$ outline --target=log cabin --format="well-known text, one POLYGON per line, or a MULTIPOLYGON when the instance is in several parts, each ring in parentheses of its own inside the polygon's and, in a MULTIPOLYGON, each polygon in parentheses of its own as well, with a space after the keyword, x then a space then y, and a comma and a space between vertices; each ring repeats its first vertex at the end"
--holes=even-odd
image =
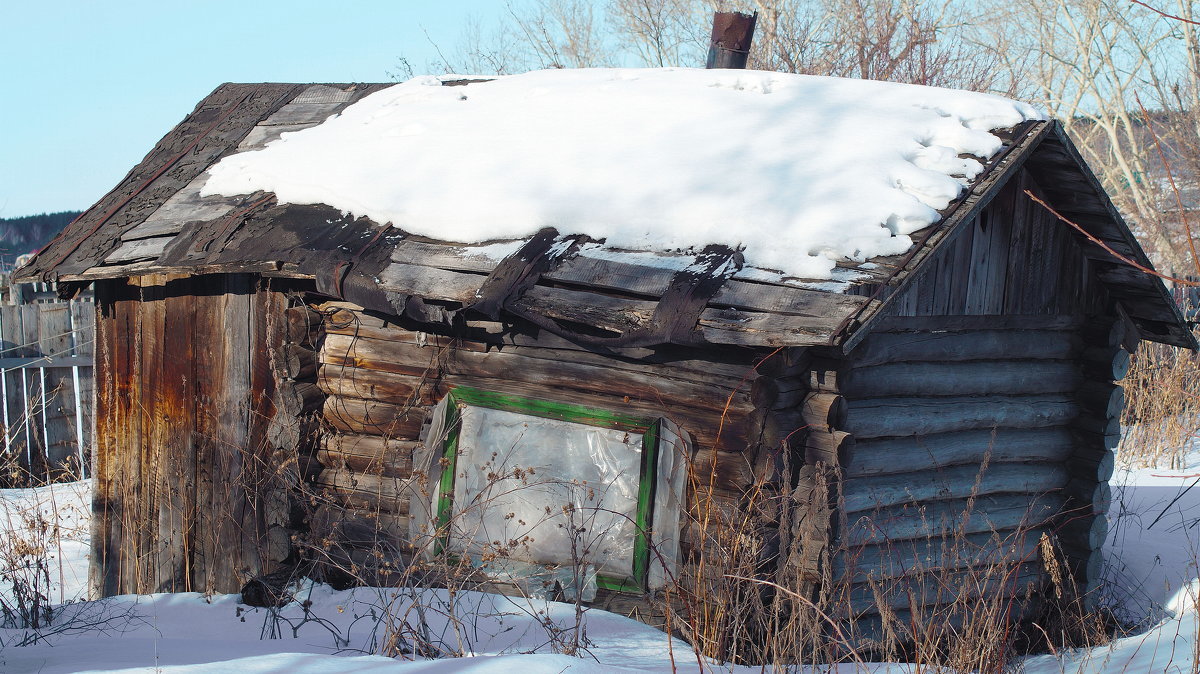
MULTIPOLYGON (((726 597, 730 574, 769 580, 810 598, 838 596, 840 615, 863 623, 955 603, 945 580, 1004 569, 998 582, 961 583, 962 591, 1008 598, 1027 616, 1053 580, 1041 555, 1049 540, 1085 595, 1098 584, 1123 393, 1119 384, 1141 339, 1194 349, 1197 341, 1159 278, 1129 229, 1057 121, 1033 118, 989 131, 999 144, 932 222, 911 233, 908 249, 895 254, 840 258, 823 278, 796 278, 752 266, 728 244, 666 251, 616 248, 561 226, 502 241, 463 242, 422 235, 324 203, 293 203, 267 190, 232 196, 204 191, 221 159, 260 150, 286 133, 317 128, 388 84, 224 84, 207 97, 114 188, 16 274, 24 281, 55 281, 65 296, 92 287, 96 302, 93 591, 96 596, 165 591, 237 592, 248 580, 305 563, 310 573, 371 583, 439 582, 414 570, 466 564, 485 583, 507 591, 572 598, 661 624, 663 596, 726 597)), ((473 92, 487 81, 439 80, 437 86, 473 92)))

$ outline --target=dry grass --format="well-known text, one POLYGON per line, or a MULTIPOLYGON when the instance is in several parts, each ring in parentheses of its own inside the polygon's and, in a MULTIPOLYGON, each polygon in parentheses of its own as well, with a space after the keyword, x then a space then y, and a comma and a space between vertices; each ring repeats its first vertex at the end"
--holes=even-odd
POLYGON ((663 598, 673 632, 692 643, 696 661, 753 664, 770 671, 789 672, 802 665, 817 666, 839 663, 860 667, 872 661, 910 662, 929 672, 1005 672, 1015 656, 1106 644, 1113 634, 1111 621, 1078 594, 1071 563, 1063 555, 1053 534, 1031 527, 981 534, 966 531, 971 509, 949 522, 929 523, 942 535, 886 544, 884 554, 913 561, 900 570, 888 570, 859 559, 853 551, 844 555, 835 577, 828 562, 821 578, 806 578, 762 550, 771 548, 772 532, 789 529, 797 519, 812 515, 810 506, 760 488, 750 493, 734 510, 702 499, 691 524, 701 532, 692 534, 705 542, 703 560, 686 560, 677 589, 663 598), (917 549, 939 551, 918 562, 917 549))
POLYGON ((1143 341, 1134 356, 1129 374, 1121 383, 1125 389, 1127 402, 1122 419, 1124 431, 1117 453, 1120 462, 1131 467, 1152 467, 1176 470, 1184 466, 1185 457, 1200 432, 1200 360, 1195 353, 1160 344, 1143 341))

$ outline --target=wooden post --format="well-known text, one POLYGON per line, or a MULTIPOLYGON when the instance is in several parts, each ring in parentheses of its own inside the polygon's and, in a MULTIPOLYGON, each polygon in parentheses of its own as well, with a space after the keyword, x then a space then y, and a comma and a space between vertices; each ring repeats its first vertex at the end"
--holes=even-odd
POLYGON ((706 63, 707 69, 745 69, 756 23, 757 13, 750 15, 739 12, 715 12, 709 52, 706 63))

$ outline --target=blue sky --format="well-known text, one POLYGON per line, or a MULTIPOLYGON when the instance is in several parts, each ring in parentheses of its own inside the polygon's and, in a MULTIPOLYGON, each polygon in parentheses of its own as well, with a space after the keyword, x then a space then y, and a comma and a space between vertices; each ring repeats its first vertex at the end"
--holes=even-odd
POLYGON ((468 16, 494 22, 504 9, 503 0, 341 0, 160 0, 156 1, 8 0, 0 8, 0 218, 87 207, 113 187, 197 102, 222 82, 328 82, 389 81, 402 55, 418 68, 436 57, 431 39, 447 50, 457 42, 468 16))

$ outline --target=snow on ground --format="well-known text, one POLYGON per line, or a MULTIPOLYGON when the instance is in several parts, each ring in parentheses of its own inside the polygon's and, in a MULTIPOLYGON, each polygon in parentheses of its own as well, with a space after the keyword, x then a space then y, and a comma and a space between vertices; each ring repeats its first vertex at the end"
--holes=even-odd
POLYGON ((1129 673, 1154 672, 1193 672, 1198 664, 1196 650, 1200 641, 1200 578, 1196 561, 1200 559, 1200 452, 1194 450, 1187 458, 1184 469, 1118 469, 1112 480, 1115 499, 1109 515, 1111 530, 1104 547, 1108 590, 1107 603, 1121 620, 1147 628, 1143 633, 1117 640, 1106 647, 1066 654, 1061 660, 1049 655, 1028 659, 1022 671, 1032 674, 1049 674, 1063 672, 1129 673))
MULTIPOLYGON (((277 611, 240 606, 235 595, 204 596, 192 593, 118 597, 99 602, 81 602, 64 607, 60 624, 82 626, 79 631, 57 634, 31 646, 14 646, 27 632, 0 629, 0 672, 59 672, 102 671, 186 673, 197 672, 288 672, 332 674, 341 672, 484 673, 697 672, 700 668, 687 645, 635 621, 598 610, 587 610, 584 618, 589 645, 578 659, 560 652, 575 622, 573 606, 470 592, 421 591, 419 604, 397 590, 365 588, 342 592, 309 583, 298 594, 309 606, 293 603, 277 611), (444 653, 465 653, 473 657, 427 658, 410 650, 391 659, 377 654, 389 631, 386 616, 416 624, 417 606, 423 607, 430 629, 424 640, 438 644, 444 653), (452 601, 461 622, 446 620, 452 601)), ((1113 530, 1106 548, 1113 590, 1109 599, 1125 620, 1142 623, 1144 631, 1100 648, 1026 658, 1019 666, 1027 674, 1178 672, 1193 672, 1199 629, 1197 560, 1200 555, 1200 457, 1197 453, 1179 472, 1156 469, 1120 470, 1114 480, 1113 530)), ((68 523, 60 557, 64 578, 54 590, 69 598, 82 591, 87 549, 86 482, 45 489, 0 491, 0 506, 33 505, 45 513, 58 512, 68 523)), ((924 672, 914 665, 896 663, 867 666, 870 672, 924 672)), ((758 672, 757 668, 705 665, 705 671, 758 672)), ((850 663, 833 670, 840 673, 862 671, 850 663)))
MULTIPOLYGON (((60 672, 125 670, 132 671, 347 672, 351 671, 454 672, 466 671, 591 672, 644 669, 646 663, 659 663, 665 643, 663 635, 634 621, 607 614, 588 621, 590 636, 597 644, 589 649, 594 658, 577 658, 553 653, 546 643, 551 636, 540 621, 546 618, 564 624, 574 623, 571 606, 511 599, 466 591, 455 598, 464 621, 457 631, 437 614, 449 604, 445 592, 424 592, 422 599, 431 606, 432 639, 449 652, 466 650, 478 656, 430 661, 410 653, 395 659, 374 655, 388 631, 380 619, 389 607, 395 617, 413 619, 416 613, 407 613, 408 602, 394 591, 365 588, 344 592, 309 584, 300 596, 311 603, 307 610, 294 603, 277 612, 238 605, 236 594, 209 598, 193 593, 119 597, 103 603, 117 619, 99 633, 60 638, 53 644, 0 650, 0 671, 60 672)), ((676 644, 684 655, 690 652, 681 644, 676 644)))
MULTIPOLYGON (((87 560, 90 538, 90 481, 83 481, 25 490, 0 490, 0 535, 17 536, 36 544, 46 541, 50 543, 47 554, 52 564, 48 597, 57 604, 77 600, 86 597, 88 566, 87 560), (54 531, 47 530, 44 537, 38 534, 40 522, 57 524, 59 536, 53 536, 54 531)), ((0 601, 10 598, 10 585, 0 581, 0 601)))
POLYGON ((203 194, 237 195, 270 190, 283 202, 327 205, 432 238, 466 243, 527 237, 544 227, 605 240, 607 247, 655 251, 697 248, 716 243, 745 247, 746 263, 803 278, 829 278, 836 259, 903 253, 912 243, 907 235, 929 224, 982 168, 980 162, 959 155, 992 156, 1002 145, 988 130, 1009 127, 1042 114, 1028 105, 991 95, 904 84, 755 71, 672 69, 541 70, 465 86, 444 87, 436 76, 419 77, 371 94, 320 125, 284 136, 263 149, 229 156, 211 169, 203 194))

